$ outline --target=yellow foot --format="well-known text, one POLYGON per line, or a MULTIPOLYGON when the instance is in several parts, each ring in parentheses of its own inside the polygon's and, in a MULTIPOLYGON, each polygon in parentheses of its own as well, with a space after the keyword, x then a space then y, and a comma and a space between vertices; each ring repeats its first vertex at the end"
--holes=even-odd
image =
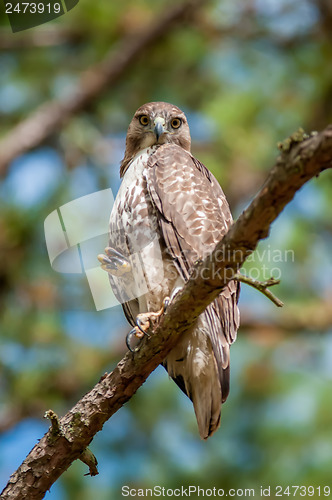
POLYGON ((145 335, 150 337, 148 331, 151 324, 151 320, 155 320, 159 318, 165 311, 170 301, 169 297, 166 297, 163 301, 162 307, 159 311, 155 312, 151 312, 141 313, 137 315, 136 320, 136 325, 128 334, 126 338, 126 344, 129 350, 133 352, 137 351, 137 348, 132 349, 131 345, 131 341, 132 337, 137 337, 135 338, 142 339, 145 335))
POLYGON ((99 254, 97 258, 101 264, 101 268, 106 271, 110 274, 114 276, 119 277, 126 273, 131 272, 131 266, 128 260, 121 253, 110 247, 105 247, 105 254, 99 254))

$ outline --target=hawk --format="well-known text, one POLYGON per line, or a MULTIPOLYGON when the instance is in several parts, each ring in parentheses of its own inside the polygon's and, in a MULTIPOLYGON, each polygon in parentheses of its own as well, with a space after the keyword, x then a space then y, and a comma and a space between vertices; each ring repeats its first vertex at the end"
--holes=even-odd
MULTIPOLYGON (((103 268, 108 272, 115 295, 122 304, 125 315, 138 338, 147 332, 150 317, 161 315, 168 297, 172 298, 188 279, 191 273, 194 263, 212 251, 231 225, 232 218, 226 198, 218 182, 209 170, 191 154, 191 138, 186 116, 177 106, 163 102, 151 102, 140 107, 134 115, 127 132, 125 154, 120 167, 121 185, 110 216, 110 242, 104 253, 98 256, 103 268)), ((192 400, 201 438, 206 440, 219 427, 221 408, 229 393, 229 347, 236 338, 239 321, 238 301, 239 287, 237 282, 231 281, 199 317, 193 329, 184 334, 163 363, 170 376, 187 396, 192 400)), ((130 348, 130 336, 127 344, 130 348)))

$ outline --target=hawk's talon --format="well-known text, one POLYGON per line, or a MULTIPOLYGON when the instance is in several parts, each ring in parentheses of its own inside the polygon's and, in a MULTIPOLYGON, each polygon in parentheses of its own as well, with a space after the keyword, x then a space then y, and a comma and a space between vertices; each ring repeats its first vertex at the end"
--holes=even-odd
POLYGON ((163 301, 162 307, 159 311, 155 312, 140 313, 136 318, 136 326, 127 334, 126 339, 126 344, 129 350, 134 353, 138 351, 138 347, 132 348, 130 343, 133 336, 140 340, 146 335, 149 339, 151 336, 148 332, 151 323, 150 320, 152 318, 157 318, 161 316, 165 311, 169 304, 171 299, 167 296, 163 301))
POLYGON ((172 302, 178 293, 182 291, 183 287, 179 286, 177 286, 172 292, 170 299, 170 302, 172 302))
POLYGON ((127 334, 126 339, 126 344, 129 350, 133 353, 138 351, 138 347, 136 347, 132 348, 130 342, 132 337, 135 336, 136 338, 137 327, 135 327, 127 334))
POLYGON ((136 336, 139 338, 141 338, 145 335, 150 338, 151 337, 147 330, 150 326, 150 322, 148 318, 148 320, 144 320, 146 324, 147 323, 148 323, 146 327, 145 326, 141 319, 137 315, 136 322, 137 327, 143 335, 139 335, 137 332, 136 336))
POLYGON ((140 321, 137 317, 136 323, 138 324, 127 334, 126 339, 126 344, 129 350, 134 353, 138 351, 138 346, 137 346, 133 348, 131 346, 131 341, 132 337, 136 337, 137 339, 141 340, 144 336, 145 335, 150 338, 151 337, 143 328, 140 324, 139 325, 140 321))
POLYGON ((119 252, 113 248, 108 246, 108 247, 105 248, 105 252, 106 254, 109 258, 113 258, 114 257, 124 261, 128 262, 126 258, 119 252))
POLYGON ((163 301, 163 305, 162 312, 165 313, 167 309, 171 302, 171 298, 169 297, 165 297, 163 301))

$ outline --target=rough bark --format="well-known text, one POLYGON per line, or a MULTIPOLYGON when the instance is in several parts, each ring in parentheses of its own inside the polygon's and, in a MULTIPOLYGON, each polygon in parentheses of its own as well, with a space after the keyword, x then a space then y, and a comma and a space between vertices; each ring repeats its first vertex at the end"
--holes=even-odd
POLYGON ((282 151, 262 188, 250 205, 241 215, 215 249, 204 261, 198 263, 189 281, 171 304, 159 324, 154 326, 151 338, 144 340, 137 354, 127 353, 112 372, 104 375, 94 388, 79 401, 60 421, 60 433, 55 432, 54 425, 35 446, 19 468, 11 477, 1 496, 2 499, 41 499, 50 487, 91 442, 95 434, 102 429, 103 425, 125 402, 129 400, 150 374, 160 363, 176 343, 181 335, 190 328, 209 303, 219 294, 221 290, 256 247, 260 240, 267 237, 272 223, 304 183, 324 170, 332 167, 332 125, 322 132, 304 140, 303 133, 295 134, 280 146, 282 151))
POLYGON ((190 15, 200 6, 204 4, 204 0, 188 0, 171 9, 167 8, 165 12, 151 23, 150 29, 145 29, 141 36, 130 36, 122 42, 116 52, 112 50, 103 61, 91 67, 80 76, 74 93, 65 99, 51 101, 42 105, 34 112, 10 131, 0 142, 0 175, 4 175, 11 161, 20 155, 40 145, 62 127, 73 116, 89 106, 94 101, 100 98, 105 90, 109 90, 116 84, 127 69, 149 48, 170 32, 173 27, 190 15))

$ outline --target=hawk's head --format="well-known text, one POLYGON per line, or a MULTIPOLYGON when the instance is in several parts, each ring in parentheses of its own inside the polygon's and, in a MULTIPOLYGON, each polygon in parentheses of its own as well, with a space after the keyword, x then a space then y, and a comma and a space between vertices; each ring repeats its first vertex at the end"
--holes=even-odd
POLYGON ((188 123, 185 115, 179 108, 171 104, 163 102, 153 102, 142 105, 136 112, 129 126, 126 139, 126 147, 125 156, 122 162, 120 172, 122 176, 132 158, 140 151, 154 145, 160 145, 168 143, 176 144, 186 150, 190 152, 191 142, 190 133, 188 123))

